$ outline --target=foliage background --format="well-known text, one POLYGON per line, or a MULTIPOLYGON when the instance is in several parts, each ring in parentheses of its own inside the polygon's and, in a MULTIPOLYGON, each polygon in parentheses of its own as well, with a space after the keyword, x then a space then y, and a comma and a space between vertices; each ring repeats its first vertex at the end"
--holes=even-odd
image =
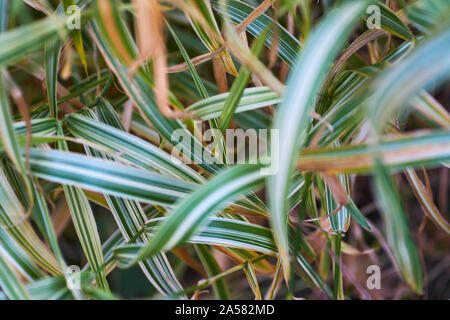
MULTIPOLYGON (((118 298, 267 299, 449 299, 450 293, 448 166, 450 158, 450 55, 450 1, 444 0, 390 1, 310 1, 306 0, 246 1, 170 0, 166 1, 54 0, 0 0, 0 159, 0 297, 6 299, 114 299, 118 298), (195 120, 202 120, 202 128, 271 128, 280 130, 280 169, 274 176, 261 177, 258 173, 262 165, 227 165, 227 158, 217 160, 222 164, 173 165, 171 132, 182 127, 194 135, 195 120), (381 267, 381 290, 368 290, 366 268, 373 263, 381 267), (72 289, 66 285, 68 264, 83 267, 81 289, 72 289), (68 30, 66 9, 75 4, 81 8, 81 29, 68 30), (368 29, 368 7, 375 4, 381 11, 381 29, 368 29)), ((191 158, 194 145, 183 145, 185 157, 191 158)), ((225 142, 216 136, 217 149, 225 142)), ((208 143, 196 139, 197 148, 208 143)))

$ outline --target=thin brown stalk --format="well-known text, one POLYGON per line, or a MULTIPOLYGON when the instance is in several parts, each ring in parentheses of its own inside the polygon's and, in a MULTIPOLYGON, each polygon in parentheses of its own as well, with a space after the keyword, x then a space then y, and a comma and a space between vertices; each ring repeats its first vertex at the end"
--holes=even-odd
MULTIPOLYGON (((245 18, 242 22, 235 26, 236 33, 240 33, 244 31, 247 26, 251 24, 254 20, 266 11, 271 5, 271 0, 265 0, 250 14, 245 18)), ((208 61, 225 50, 227 46, 222 46, 215 50, 193 58, 191 58, 191 61, 194 66, 196 66, 208 61)), ((172 66, 168 67, 168 73, 175 73, 185 71, 189 68, 186 62, 185 62, 172 66)), ((179 6, 181 5, 175 0, 169 0, 179 6)), ((182 7, 184 8, 184 4, 182 7)))
POLYGON ((218 56, 214 56, 212 62, 213 60, 213 72, 214 76, 218 89, 219 93, 223 93, 228 92, 228 86, 226 72, 221 60, 218 56))

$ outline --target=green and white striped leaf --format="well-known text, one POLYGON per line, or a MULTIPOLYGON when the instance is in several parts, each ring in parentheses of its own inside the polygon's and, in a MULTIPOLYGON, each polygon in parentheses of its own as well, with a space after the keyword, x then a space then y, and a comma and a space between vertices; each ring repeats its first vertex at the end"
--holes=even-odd
POLYGON ((9 267, 9 263, 2 252, 0 250, 0 285, 3 290, 8 298, 12 300, 28 300, 30 297, 28 293, 20 281, 15 272, 9 267))
MULTIPOLYGON (((105 270, 102 269, 104 262, 102 251, 100 238, 98 232, 96 222, 90 205, 86 197, 81 188, 64 184, 63 187, 64 193, 70 212, 73 224, 87 260, 90 266, 96 275, 96 279, 101 289, 109 292, 109 286, 106 277, 105 270)), ((66 142, 64 141, 58 143, 58 147, 60 150, 67 151, 68 149, 66 142)), ((62 129, 58 126, 57 130, 60 135, 62 135, 62 129)))
MULTIPOLYGON (((255 110, 282 102, 280 96, 267 87, 253 87, 244 89, 244 90, 235 110, 235 114, 251 110, 255 110)), ((204 120, 220 117, 226 100, 231 93, 223 93, 197 102, 188 107, 186 111, 195 113, 196 116, 200 117, 204 120)))
POLYGON ((47 180, 70 185, 76 185, 89 190, 133 199, 141 201, 166 205, 173 204, 175 201, 189 193, 195 188, 194 184, 150 173, 146 171, 104 160, 93 158, 70 152, 65 152, 50 150, 38 150, 32 148, 30 152, 30 162, 32 173, 37 176, 47 180))
POLYGON ((215 213, 236 197, 257 189, 262 183, 264 179, 260 172, 262 166, 258 165, 252 166, 237 166, 225 170, 220 174, 196 190, 187 198, 179 203, 174 210, 170 213, 169 217, 161 226, 158 231, 149 243, 140 250, 139 254, 134 261, 138 261, 148 256, 150 256, 164 250, 168 250, 188 240, 204 223, 209 216, 215 213))
MULTIPOLYGON (((269 25, 276 26, 270 31, 265 43, 265 45, 270 48, 273 44, 273 40, 274 34, 273 30, 277 29, 279 39, 278 50, 278 55, 287 63, 292 66, 295 62, 300 52, 301 46, 298 40, 294 37, 282 26, 267 15, 266 14, 262 14, 250 23, 246 30, 255 37, 258 37, 269 25)), ((225 3, 226 11, 231 20, 236 23, 241 23, 255 8, 241 1, 235 0, 230 0, 225 3)), ((213 8, 223 15, 221 8, 220 2, 212 0, 213 8)))
POLYGON ((306 131, 310 121, 310 112, 314 106, 317 94, 320 90, 327 70, 348 36, 352 27, 372 1, 349 1, 330 13, 327 17, 312 33, 299 60, 289 77, 287 90, 279 111, 274 121, 273 128, 279 130, 280 147, 279 152, 279 169, 276 174, 268 178, 268 196, 270 201, 271 215, 271 222, 277 244, 279 247, 286 278, 289 274, 288 239, 286 234, 287 222, 287 198, 292 168, 298 157, 296 151, 304 146, 306 138, 306 131))

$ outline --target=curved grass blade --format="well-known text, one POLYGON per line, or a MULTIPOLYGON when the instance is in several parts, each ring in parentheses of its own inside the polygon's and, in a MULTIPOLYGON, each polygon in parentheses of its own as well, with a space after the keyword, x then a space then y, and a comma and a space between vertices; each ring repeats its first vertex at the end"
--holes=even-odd
MULTIPOLYGON (((246 66, 242 66, 237 77, 233 83, 233 84, 224 103, 221 115, 218 122, 218 128, 222 133, 227 129, 235 111, 238 105, 242 95, 245 87, 247 86, 251 76, 251 70, 246 66)), ((264 42, 267 36, 269 29, 266 28, 254 41, 252 44, 251 49, 252 54, 257 58, 260 54, 263 48, 264 42)))
MULTIPOLYGON (((228 248, 234 248, 247 251, 255 251, 269 255, 276 255, 278 250, 273 239, 273 235, 270 229, 254 224, 247 222, 233 219, 218 217, 208 217, 205 222, 204 226, 200 226, 198 229, 187 241, 191 243, 208 245, 221 246, 228 248)), ((122 265, 130 265, 136 258, 143 247, 143 244, 127 244, 113 249, 115 259, 122 265)), ((320 277, 299 250, 293 250, 297 261, 310 282, 319 288, 329 293, 329 289, 320 277)), ((145 231, 149 233, 151 240, 158 231, 163 222, 168 221, 167 217, 152 219, 145 224, 145 231)))
POLYGON ((8 227, 4 229, 16 243, 40 266, 51 274, 56 275, 61 273, 59 264, 35 232, 28 220, 18 224, 23 218, 23 209, 21 204, 11 187, 2 169, 0 172, 0 221, 2 225, 8 227))
MULTIPOLYGON (((192 169, 183 164, 178 164, 174 162, 170 155, 159 148, 135 136, 124 131, 105 124, 103 124, 83 116, 75 114, 71 114, 66 118, 66 122, 71 133, 80 138, 90 142, 98 144, 107 148, 116 153, 122 153, 121 157, 147 170, 159 172, 161 174, 197 182, 204 182, 205 180, 192 169)), ((98 109, 103 107, 106 102, 100 102, 97 106, 98 109)))
POLYGON ((36 22, 31 23, 16 29, 10 31, 4 32, 0 34, 0 66, 4 66, 13 62, 17 61, 32 52, 39 49, 47 42, 59 36, 64 34, 66 19, 59 16, 52 16, 36 22))
MULTIPOLYGON (((144 243, 148 242, 148 237, 144 234, 140 234, 139 231, 145 224, 146 216, 139 202, 124 198, 105 195, 109 207, 120 230, 125 240, 128 241, 139 234, 137 241, 144 243)), ((177 292, 181 291, 182 287, 176 277, 165 254, 161 253, 140 262, 139 264, 145 275, 156 289, 164 295, 170 296, 177 292)), ((120 121, 109 105, 100 103, 96 108, 99 115, 102 120, 111 125, 116 127, 118 131, 123 130, 120 121)), ((108 157, 99 152, 86 147, 87 153, 102 158, 108 159, 108 157)), ((93 118, 95 117, 91 111, 88 115, 93 118)), ((96 121, 94 121, 97 126, 101 124, 96 121)))
POLYGON ((245 263, 245 264, 243 269, 251 289, 255 296, 255 300, 261 300, 261 293, 253 264, 250 262, 245 263))
MULTIPOLYGON (((265 44, 268 48, 272 47, 273 43, 274 32, 272 30, 277 30, 279 39, 278 48, 278 53, 281 58, 290 65, 294 65, 301 48, 301 44, 282 26, 265 14, 262 14, 250 23, 246 30, 255 37, 258 37, 270 25, 275 26, 269 33, 268 37, 266 39, 265 44)), ((243 2, 235 0, 228 0, 225 5, 228 15, 233 22, 240 23, 245 20, 251 12, 252 12, 256 9, 243 2)), ((213 0, 211 2, 215 10, 222 14, 220 3, 213 0)))
POLYGON ((19 271, 24 279, 29 281, 38 279, 44 276, 44 272, 40 269, 28 254, 17 243, 3 228, 0 228, 0 251, 2 251, 3 255, 7 255, 12 262, 13 260, 14 269, 19 271))
POLYGON ((70 152, 65 152, 50 150, 39 150, 32 148, 30 151, 30 162, 32 173, 37 176, 47 180, 65 184, 76 185, 89 190, 133 199, 141 201, 166 205, 173 204, 175 201, 189 193, 195 188, 194 184, 150 173, 146 171, 119 164, 109 161, 97 159, 70 152))
POLYGON ((28 293, 20 281, 16 274, 9 266, 9 264, 0 250, 0 284, 6 295, 9 299, 14 300, 27 300, 31 298, 28 293))
MULTIPOLYGON (((414 37, 411 31, 402 21, 397 15, 396 13, 392 11, 389 7, 379 2, 375 5, 379 8, 380 12, 380 28, 385 30, 407 41, 414 41, 414 37)), ((374 12, 370 12, 365 18, 367 20, 374 12)))
POLYGON ((406 177, 422 207, 424 211, 437 227, 438 226, 448 234, 450 234, 450 223, 443 217, 434 203, 432 195, 428 192, 426 188, 420 180, 418 176, 414 170, 408 167, 405 171, 406 177))
POLYGON ((57 78, 58 74, 58 70, 59 58, 61 50, 61 42, 58 39, 51 41, 45 46, 44 59, 45 76, 46 82, 47 94, 49 105, 50 114, 52 118, 57 118, 58 114, 57 107, 57 86, 58 82, 57 78))
POLYGON ((411 237, 408 225, 397 191, 394 186, 394 182, 380 161, 376 161, 376 173, 375 184, 377 195, 382 207, 385 218, 386 231, 387 239, 399 268, 400 272, 407 283, 418 293, 422 292, 423 284, 422 271, 419 253, 411 237))
MULTIPOLYGON (((216 276, 222 272, 216 260, 208 247, 204 245, 196 245, 195 248, 198 255, 203 266, 204 266, 209 278, 216 276)), ((224 278, 221 278, 211 284, 215 293, 217 299, 224 300, 230 300, 231 296, 228 285, 224 278)))
POLYGON ((312 35, 308 38, 308 42, 288 81, 287 91, 274 122, 273 128, 279 130, 279 137, 282 142, 279 151, 279 171, 274 175, 269 177, 268 186, 268 193, 271 209, 271 220, 277 244, 280 250, 285 276, 289 276, 288 239, 286 234, 287 220, 287 196, 289 188, 292 168, 297 159, 296 150, 302 148, 306 139, 306 131, 309 124, 309 115, 316 99, 316 95, 320 90, 324 79, 325 73, 351 31, 351 28, 372 1, 348 1, 328 15, 322 23, 314 30, 312 35))
POLYGON ((450 77, 450 59, 446 53, 450 51, 450 32, 448 28, 443 28, 424 42, 419 44, 413 52, 393 68, 389 68, 376 79, 372 87, 374 92, 373 97, 370 102, 369 110, 371 119, 376 119, 374 122, 374 128, 379 133, 385 125, 401 107, 422 89, 431 84, 436 85, 450 77), (438 64, 429 63, 432 61, 441 61, 438 64), (410 79, 416 79, 413 83, 410 79))
POLYGON ((187 198, 178 204, 167 220, 161 226, 158 231, 152 239, 145 247, 141 249, 138 255, 134 261, 138 261, 146 257, 164 250, 168 250, 188 240, 205 221, 206 218, 222 208, 227 202, 238 196, 254 190, 261 185, 264 179, 260 172, 261 165, 255 165, 253 166, 237 166, 225 170, 220 174, 199 188, 187 198))
MULTIPOLYGON (((385 166, 394 172, 409 167, 434 166, 450 160, 450 135, 448 131, 436 130, 427 132, 408 134, 382 139, 378 146, 385 166)), ((364 173, 369 172, 374 168, 373 153, 371 145, 365 144, 357 144, 348 146, 341 146, 337 148, 324 149, 320 150, 306 150, 300 153, 300 160, 297 166, 299 170, 306 171, 336 173, 364 173)))
MULTIPOLYGON (((236 107, 234 114, 262 108, 272 105, 280 103, 281 99, 279 95, 274 92, 268 87, 253 87, 244 89, 241 97, 236 107)), ((220 117, 226 101, 230 95, 230 93, 225 93, 217 95, 199 101, 193 104, 185 110, 189 112, 193 112, 196 116, 200 117, 204 120, 220 117)))

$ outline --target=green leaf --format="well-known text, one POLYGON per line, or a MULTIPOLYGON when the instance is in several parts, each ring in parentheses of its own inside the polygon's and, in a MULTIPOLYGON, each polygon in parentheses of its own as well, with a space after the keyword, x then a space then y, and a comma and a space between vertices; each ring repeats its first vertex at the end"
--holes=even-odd
POLYGON ((58 73, 58 68, 59 60, 61 49, 61 44, 59 40, 54 40, 45 45, 45 54, 44 65, 46 77, 47 96, 49 101, 50 115, 56 119, 58 115, 57 106, 57 89, 58 79, 57 81, 58 73))
MULTIPOLYGON (((277 30, 279 39, 278 54, 282 59, 290 65, 294 65, 301 48, 299 41, 288 32, 285 28, 265 14, 262 14, 250 23, 246 30, 251 34, 256 37, 263 33, 268 26, 274 26, 266 39, 265 44, 269 49, 273 44, 274 30, 277 30)), ((230 0, 225 3, 228 16, 236 23, 241 23, 255 8, 243 2, 235 0, 230 0)), ((213 8, 223 15, 225 13, 221 11, 220 2, 212 0, 213 8)))
MULTIPOLYGON (((143 243, 148 242, 149 238, 144 234, 140 234, 139 231, 144 225, 147 218, 139 202, 124 198, 105 195, 108 205, 123 236, 126 241, 136 237, 139 234, 137 241, 143 243)), ((171 295, 182 290, 182 287, 177 279, 167 258, 164 253, 162 253, 142 261, 140 264, 141 269, 152 284, 158 291, 165 295, 171 295)), ((121 131, 123 129, 119 120, 109 104, 101 103, 96 108, 100 118, 104 121, 116 127, 121 131)), ((87 153, 102 158, 108 159, 108 157, 86 146, 87 153)), ((94 128, 101 123, 94 121, 94 128)), ((91 111, 88 116, 95 117, 91 111)))
MULTIPOLYGON (((393 12, 390 8, 383 4, 379 2, 376 6, 380 9, 380 27, 385 30, 407 41, 414 41, 414 37, 412 33, 409 28, 405 25, 395 12, 393 12)), ((372 16, 375 12, 369 12, 365 18, 366 20, 372 16)))
MULTIPOLYGON (((222 133, 227 129, 229 124, 238 105, 245 88, 247 86, 251 76, 251 71, 248 67, 244 66, 239 70, 239 75, 235 80, 231 88, 225 101, 221 116, 220 116, 218 124, 218 128, 222 133)), ((263 48, 264 42, 267 36, 269 30, 268 28, 256 38, 252 44, 251 50, 256 59, 260 54, 263 48)))
MULTIPOLYGON (((241 97, 238 101, 235 111, 235 114, 251 110, 255 110, 261 108, 280 103, 281 99, 279 95, 274 92, 269 88, 264 86, 262 87, 253 87, 244 89, 241 97)), ((188 107, 186 111, 195 113, 196 116, 200 117, 204 120, 220 117, 226 101, 230 95, 228 91, 227 93, 219 94, 197 102, 188 107)))
POLYGON ((31 148, 30 153, 30 160, 31 170, 34 175, 48 180, 64 184, 77 185, 88 190, 129 198, 141 201, 166 205, 172 204, 177 200, 193 190, 195 186, 194 184, 150 173, 147 171, 115 163, 111 161, 97 159, 70 152, 64 152, 52 150, 39 150, 31 148))
MULTIPOLYGON (((450 160, 450 135, 448 131, 438 130, 435 130, 395 136, 381 139, 378 143, 379 150, 384 160, 384 165, 394 172, 408 167, 435 166, 450 160)), ((370 172, 374 167, 374 162, 372 158, 374 154, 371 144, 355 144, 348 146, 316 150, 306 150, 300 153, 300 160, 298 163, 298 168, 303 171, 325 172, 332 173, 363 173, 370 172)))
POLYGON ((4 66, 13 62, 17 61, 32 52, 41 48, 46 43, 64 34, 66 19, 58 16, 53 16, 31 23, 16 29, 10 31, 4 32, 0 34, 0 66, 4 66))
POLYGON ((297 150, 303 147, 306 137, 306 131, 309 123, 310 113, 315 104, 316 94, 320 91, 324 76, 331 63, 349 35, 352 27, 367 7, 371 1, 349 1, 330 13, 327 17, 313 32, 309 38, 304 50, 289 78, 287 91, 274 122, 273 129, 278 129, 280 142, 278 172, 274 175, 269 177, 268 192, 271 209, 271 221, 276 241, 280 250, 286 277, 289 273, 288 254, 288 241, 286 233, 287 219, 287 197, 290 181, 291 171, 297 158, 297 150))
POLYGON ((167 220, 161 226, 158 231, 152 239, 145 247, 141 249, 138 256, 134 261, 138 261, 146 257, 164 250, 168 250, 188 240, 196 231, 200 227, 204 224, 206 218, 220 210, 229 201, 236 197, 245 193, 256 189, 260 186, 264 179, 260 172, 261 166, 256 165, 252 166, 236 166, 230 169, 226 169, 220 174, 198 189, 183 201, 178 204, 167 220))
POLYGON ((26 174, 25 164, 21 155, 20 151, 20 147, 17 141, 16 136, 14 130, 11 112, 10 108, 8 95, 6 91, 7 87, 5 81, 2 68, 0 68, 0 137, 3 144, 4 149, 15 166, 22 175, 26 174))
POLYGON ((9 299, 14 300, 28 300, 30 297, 14 271, 10 268, 6 259, 2 252, 0 250, 0 284, 6 295, 9 299))
POLYGON ((244 266, 244 271, 248 282, 252 291, 255 296, 255 300, 261 300, 261 293, 253 264, 249 262, 246 262, 244 266))
MULTIPOLYGON (((81 30, 76 30, 72 35, 72 39, 76 49, 79 55, 81 62, 83 65, 85 69, 85 70, 87 74, 87 66, 84 47, 83 43, 81 30)), ((76 5, 76 0, 63 0, 64 11, 67 12, 68 8, 73 5, 76 5)))
POLYGON ((369 111, 371 117, 374 121, 375 130, 379 132, 383 129, 385 125, 405 104, 409 100, 422 89, 432 84, 435 85, 449 78, 450 76, 450 60, 446 53, 450 51, 450 32, 448 28, 443 28, 418 46, 413 52, 394 67, 388 69, 377 77, 372 87, 374 91, 373 95, 370 101, 369 111), (440 61, 440 64, 430 63, 434 61, 440 61), (413 83, 410 79, 416 79, 413 83))
POLYGON ((51 274, 56 275, 61 273, 59 265, 55 258, 40 239, 38 235, 36 234, 29 221, 22 221, 24 217, 24 211, 22 205, 10 185, 2 169, 0 172, 0 222, 2 226, 9 235, 38 265, 51 274))
MULTIPOLYGON (((195 248, 198 255, 209 277, 213 277, 221 273, 222 271, 218 265, 216 260, 208 247, 204 245, 196 245, 195 248)), ((224 278, 220 278, 212 284, 213 289, 215 293, 217 299, 224 300, 230 300, 231 296, 228 285, 224 278)))
MULTIPOLYGON (((89 203, 81 188, 64 184, 63 188, 74 226, 87 260, 90 266, 95 273, 100 288, 106 291, 109 291, 109 286, 106 277, 106 273, 102 268, 104 261, 100 240, 95 219, 89 203)), ((65 141, 58 142, 58 148, 61 150, 66 151, 69 150, 65 141)), ((57 130, 60 135, 62 135, 62 129, 58 126, 57 130)))
MULTIPOLYGON (((80 138, 89 142, 98 144, 116 153, 124 153, 121 157, 147 170, 158 172, 161 174, 179 178, 190 181, 201 182, 206 181, 199 174, 186 165, 182 164, 177 164, 170 155, 159 148, 151 144, 146 141, 124 131, 76 114, 71 114, 66 118, 66 122, 71 133, 80 138)), ((97 110, 109 108, 107 101, 102 101, 97 106, 97 110)))
POLYGON ((423 286, 423 279, 420 256, 416 246, 411 237, 407 221, 397 191, 394 187, 394 182, 380 162, 377 162, 376 169, 375 183, 377 195, 383 210, 387 240, 390 246, 401 273, 405 280, 417 293, 421 293, 423 286))

